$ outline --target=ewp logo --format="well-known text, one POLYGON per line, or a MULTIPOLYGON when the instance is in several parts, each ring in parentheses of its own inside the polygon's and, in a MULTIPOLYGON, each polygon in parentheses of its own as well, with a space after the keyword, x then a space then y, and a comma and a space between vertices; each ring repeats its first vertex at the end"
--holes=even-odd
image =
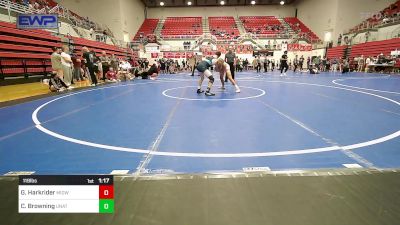
POLYGON ((22 15, 18 15, 17 22, 17 28, 22 29, 57 29, 58 27, 58 15, 56 14, 20 14, 22 15))

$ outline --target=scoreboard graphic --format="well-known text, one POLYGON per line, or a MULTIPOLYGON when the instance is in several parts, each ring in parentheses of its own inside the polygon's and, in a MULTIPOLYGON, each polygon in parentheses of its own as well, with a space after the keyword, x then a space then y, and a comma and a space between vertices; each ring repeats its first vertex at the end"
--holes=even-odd
POLYGON ((113 176, 109 175, 30 175, 19 177, 18 196, 18 203, 19 213, 114 213, 114 193, 113 176))

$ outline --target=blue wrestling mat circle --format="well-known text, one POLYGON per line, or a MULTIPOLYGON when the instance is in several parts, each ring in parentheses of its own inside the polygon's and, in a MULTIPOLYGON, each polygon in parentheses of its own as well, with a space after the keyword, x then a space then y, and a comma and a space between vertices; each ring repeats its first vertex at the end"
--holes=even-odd
POLYGON ((197 94, 195 91, 198 86, 188 86, 166 89, 162 94, 166 97, 182 100, 197 101, 230 101, 250 99, 257 98, 262 96, 267 93, 263 90, 258 88, 241 86, 241 93, 235 93, 235 90, 233 88, 229 88, 228 84, 225 90, 218 89, 220 88, 220 86, 214 87, 213 93, 216 93, 216 96, 208 97, 203 94, 197 94))
POLYGON ((379 92, 378 80, 390 79, 394 82, 400 82, 396 77, 353 78, 355 82, 363 79, 374 84, 362 83, 364 89, 358 88, 349 80, 329 74, 328 76, 292 76, 282 79, 276 76, 237 80, 242 92, 237 94, 232 84, 226 84, 226 90, 218 90, 218 81, 212 90, 217 96, 209 97, 195 93, 197 79, 186 77, 168 79, 164 77, 157 81, 139 80, 64 94, 0 109, 3 118, 10 114, 21 115, 18 119, 5 120, 4 130, 0 132, 1 172, 23 169, 40 173, 108 173, 113 170, 146 171, 163 171, 188 173, 214 171, 239 171, 246 167, 268 167, 274 170, 340 168, 344 165, 357 164, 362 167, 392 167, 400 164, 397 160, 400 131, 400 103, 396 88, 379 88, 390 92, 379 92), (30 163, 29 158, 35 155, 44 159, 30 163), (338 78, 348 86, 333 83, 338 78))

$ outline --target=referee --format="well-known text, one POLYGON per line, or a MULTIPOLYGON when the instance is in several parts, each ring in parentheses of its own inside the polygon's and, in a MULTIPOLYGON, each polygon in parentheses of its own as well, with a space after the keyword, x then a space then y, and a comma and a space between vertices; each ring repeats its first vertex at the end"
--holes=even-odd
MULTIPOLYGON (((232 74, 232 78, 235 79, 235 72, 234 61, 236 56, 235 53, 232 52, 232 50, 229 50, 227 54, 225 54, 225 62, 227 62, 229 64, 231 73, 232 74)), ((229 81, 228 80, 227 76, 225 76, 225 82, 229 81)))

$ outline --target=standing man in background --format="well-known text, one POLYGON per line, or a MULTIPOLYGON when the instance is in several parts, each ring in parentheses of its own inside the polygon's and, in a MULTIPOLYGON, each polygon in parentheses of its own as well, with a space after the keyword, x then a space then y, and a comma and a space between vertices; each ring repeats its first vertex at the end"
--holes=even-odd
POLYGON ((197 64, 197 53, 193 56, 192 63, 192 75, 190 76, 194 76, 194 74, 197 64))
POLYGON ((67 86, 69 86, 74 83, 73 81, 72 68, 71 64, 72 64, 71 56, 69 54, 69 50, 68 46, 64 46, 62 47, 61 58, 62 67, 64 78, 64 82, 65 82, 67 86))
POLYGON ((296 55, 294 60, 293 61, 294 73, 295 73, 298 67, 299 62, 298 57, 298 55, 296 55))
POLYGON ((268 72, 268 67, 269 61, 266 54, 264 57, 263 65, 265 74, 266 73, 268 72))
MULTIPOLYGON (((234 61, 236 56, 234 52, 233 54, 231 48, 225 56, 225 61, 230 67, 231 74, 233 79, 235 79, 235 72, 234 61)), ((226 75, 225 77, 225 82, 229 81, 228 80, 228 78, 226 75)))
POLYGON ((364 57, 362 54, 358 59, 358 72, 362 72, 362 71, 364 68, 364 57))
POLYGON ((114 68, 112 69, 117 73, 118 73, 118 69, 119 65, 118 59, 116 58, 114 54, 112 54, 110 60, 110 68, 114 68))
POLYGON ((106 78, 106 75, 110 67, 110 63, 111 61, 109 57, 107 55, 105 51, 102 51, 102 55, 99 57, 102 64, 102 68, 103 76, 102 78, 105 82, 106 78))
POLYGON ((280 73, 281 78, 282 76, 286 76, 286 73, 289 67, 288 64, 287 60, 288 61, 287 51, 284 51, 284 53, 281 58, 280 61, 280 68, 281 74, 280 73))
POLYGON ((61 55, 62 49, 59 47, 54 47, 52 48, 53 52, 53 55, 52 53, 51 58, 52 70, 55 71, 58 77, 63 80, 63 72, 62 68, 61 55))
POLYGON ((299 60, 299 67, 301 73, 303 71, 303 67, 304 59, 303 55, 302 55, 299 60))
POLYGON ((97 84, 97 79, 94 70, 94 58, 96 57, 94 52, 89 50, 87 47, 83 47, 82 49, 83 53, 83 57, 86 61, 86 67, 88 68, 90 75, 92 83, 92 86, 96 86, 97 84))

